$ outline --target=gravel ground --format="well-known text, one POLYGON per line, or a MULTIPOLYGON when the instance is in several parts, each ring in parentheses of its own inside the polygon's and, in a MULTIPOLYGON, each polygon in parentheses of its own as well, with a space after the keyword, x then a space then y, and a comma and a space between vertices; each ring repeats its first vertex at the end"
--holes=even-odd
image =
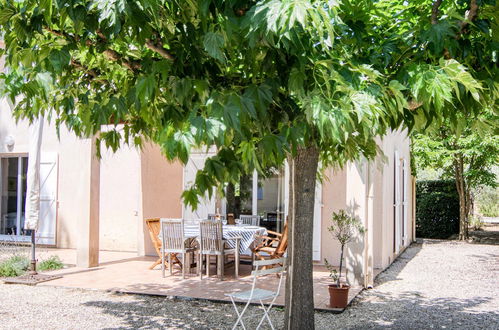
MULTIPOLYGON (((316 313, 316 325, 317 329, 401 328, 405 329, 424 328, 452 328, 499 329, 499 246, 472 244, 450 241, 426 240, 418 244, 414 244, 388 269, 377 277, 375 289, 362 292, 343 314, 316 313)), ((226 329, 231 327, 236 318, 231 305, 196 301, 172 300, 159 297, 132 295, 120 295, 97 291, 87 291, 45 287, 35 287, 0 284, 0 329, 16 329, 37 328, 64 329, 79 328, 86 329, 119 328, 123 329, 154 328, 226 329)), ((252 307, 247 319, 248 328, 254 328, 256 323, 250 319, 257 319, 261 313, 256 307, 252 307)), ((274 309, 271 316, 278 327, 282 327, 282 310, 274 309)))

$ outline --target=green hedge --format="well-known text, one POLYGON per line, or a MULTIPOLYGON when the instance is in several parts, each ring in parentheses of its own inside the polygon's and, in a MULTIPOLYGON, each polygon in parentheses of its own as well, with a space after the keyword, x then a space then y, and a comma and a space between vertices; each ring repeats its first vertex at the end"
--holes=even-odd
POLYGON ((459 198, 454 180, 427 180, 416 182, 416 236, 424 238, 449 238, 451 235, 459 233, 459 198))

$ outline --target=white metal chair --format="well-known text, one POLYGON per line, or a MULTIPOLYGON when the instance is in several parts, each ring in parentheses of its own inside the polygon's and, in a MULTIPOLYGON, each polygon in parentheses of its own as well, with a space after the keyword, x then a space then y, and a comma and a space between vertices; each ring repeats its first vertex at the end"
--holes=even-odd
POLYGON ((223 235, 222 222, 219 220, 214 221, 210 220, 204 220, 199 222, 199 244, 200 246, 198 254, 198 271, 201 279, 202 279, 203 269, 203 257, 207 255, 207 276, 209 276, 209 272, 210 264, 209 259, 210 255, 217 255, 217 274, 223 281, 225 256, 229 254, 234 254, 235 258, 235 277, 238 278, 239 268, 239 261, 240 237, 228 238, 236 241, 235 248, 226 248, 225 246, 226 240, 223 239, 223 235))
POLYGON ((188 245, 189 238, 184 235, 184 221, 181 219, 167 219, 161 218, 161 228, 162 250, 161 257, 162 255, 162 276, 165 277, 165 268, 164 264, 165 253, 168 253, 168 261, 170 274, 172 274, 172 254, 182 254, 182 275, 185 279, 186 253, 195 251, 195 248, 188 245))
POLYGON ((260 226, 260 216, 256 215, 240 215, 239 220, 240 220, 242 224, 247 225, 256 226, 260 226))
POLYGON ((226 294, 231 299, 238 318, 232 329, 235 330, 240 323, 244 330, 246 329, 242 318, 248 307, 252 301, 259 301, 263 309, 264 314, 256 329, 260 328, 266 318, 272 329, 275 329, 270 319, 269 312, 278 296, 281 288, 285 272, 286 262, 285 258, 276 259, 255 261, 254 263, 255 269, 252 273, 253 279, 251 290, 236 293, 226 294), (272 291, 261 289, 256 287, 256 281, 259 276, 267 275, 269 274, 278 274, 280 278, 277 291, 272 291), (241 312, 239 312, 236 304, 236 300, 247 301, 241 312), (267 307, 263 304, 263 301, 272 299, 270 303, 267 307), (260 269, 261 266, 265 267, 274 266, 273 268, 265 269, 260 269))

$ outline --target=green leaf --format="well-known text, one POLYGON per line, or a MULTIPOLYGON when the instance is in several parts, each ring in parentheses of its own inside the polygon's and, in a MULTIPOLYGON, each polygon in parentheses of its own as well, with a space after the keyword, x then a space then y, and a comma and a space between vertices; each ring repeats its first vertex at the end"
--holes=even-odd
POLYGON ((6 24, 15 13, 14 9, 13 9, 9 7, 5 7, 0 10, 0 24, 6 24))
POLYGON ((55 71, 59 73, 63 71, 69 64, 70 60, 70 56, 69 52, 65 49, 59 50, 55 49, 50 52, 50 53, 48 58, 53 67, 55 71))
POLYGON ((223 63, 226 63, 226 58, 223 52, 223 48, 225 43, 224 36, 219 33, 207 32, 203 39, 203 45, 206 52, 212 57, 223 63))

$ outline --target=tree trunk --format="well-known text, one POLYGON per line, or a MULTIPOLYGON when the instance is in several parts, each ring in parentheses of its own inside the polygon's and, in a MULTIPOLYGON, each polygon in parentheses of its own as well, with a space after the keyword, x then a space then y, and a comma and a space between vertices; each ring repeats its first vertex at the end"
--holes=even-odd
POLYGON ((339 269, 339 273, 337 281, 337 287, 341 287, 341 277, 343 264, 344 248, 345 244, 342 244, 341 247, 340 262, 339 269))
POLYGON ((290 198, 288 226, 289 233, 288 256, 288 275, 286 280, 285 313, 285 329, 298 329, 303 330, 314 329, 313 268, 312 260, 313 244, 313 222, 318 161, 319 152, 316 147, 300 148, 295 157, 289 159, 290 171, 290 198))
POLYGON ((464 168, 462 155, 458 153, 454 157, 454 167, 456 187, 458 192, 459 198, 459 212, 460 216, 459 223, 459 239, 464 240, 468 239, 468 216, 470 208, 469 203, 469 193, 464 177, 464 168))

